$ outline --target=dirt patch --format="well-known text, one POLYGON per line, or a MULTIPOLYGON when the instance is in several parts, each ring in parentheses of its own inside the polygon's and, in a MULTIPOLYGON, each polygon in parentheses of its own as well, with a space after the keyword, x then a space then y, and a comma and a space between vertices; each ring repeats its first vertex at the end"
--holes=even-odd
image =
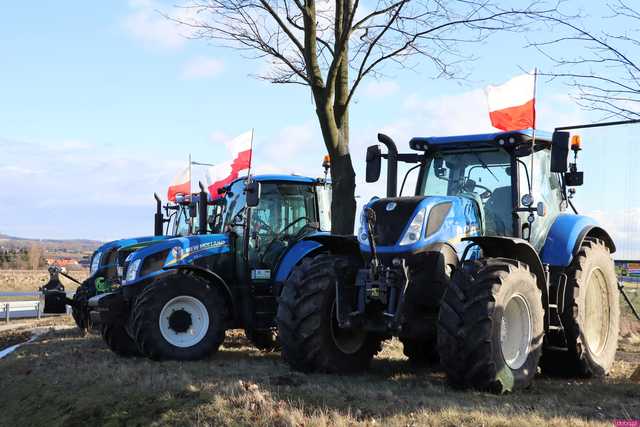
POLYGON ((17 344, 23 343, 30 339, 33 334, 29 331, 7 331, 0 334, 0 351, 17 344))

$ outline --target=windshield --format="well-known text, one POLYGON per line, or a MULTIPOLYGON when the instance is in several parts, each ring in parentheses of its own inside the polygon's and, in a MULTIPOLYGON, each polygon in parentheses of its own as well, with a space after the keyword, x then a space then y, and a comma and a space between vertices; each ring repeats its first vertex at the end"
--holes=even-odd
POLYGON ((504 149, 487 149, 485 150, 435 152, 428 161, 422 187, 418 190, 418 195, 443 196, 461 196, 470 198, 477 202, 481 215, 486 235, 492 235, 513 236, 513 208, 511 178, 511 156, 504 149))

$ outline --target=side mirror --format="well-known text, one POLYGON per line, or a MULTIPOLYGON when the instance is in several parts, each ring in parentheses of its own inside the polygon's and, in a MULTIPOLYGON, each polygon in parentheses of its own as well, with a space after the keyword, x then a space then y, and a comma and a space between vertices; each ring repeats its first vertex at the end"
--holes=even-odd
POLYGON ((381 159, 382 157, 380 147, 377 145, 372 145, 367 148, 366 159, 366 182, 371 183, 375 182, 379 179, 381 171, 381 159))
POLYGON ((246 193, 246 205, 249 207, 255 207, 259 204, 260 194, 261 186, 260 188, 260 183, 256 181, 253 181, 247 184, 245 189, 246 193))
POLYGON ((570 133, 562 131, 554 131, 552 139, 551 156, 550 171, 563 173, 567 171, 567 165, 569 149, 569 141, 570 133))
POLYGON ((572 172, 566 172, 564 176, 565 178, 565 184, 570 187, 581 186, 583 185, 584 172, 574 171, 570 171, 572 172))

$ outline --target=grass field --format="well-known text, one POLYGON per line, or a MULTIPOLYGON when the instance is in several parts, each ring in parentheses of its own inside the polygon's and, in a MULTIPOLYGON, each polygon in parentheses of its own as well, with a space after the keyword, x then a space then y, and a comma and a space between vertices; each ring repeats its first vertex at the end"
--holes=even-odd
MULTIPOLYGON (((49 279, 49 273, 45 270, 0 270, 0 292, 34 292, 47 283, 49 279)), ((88 270, 84 269, 67 273, 81 282, 88 277, 88 270)), ((74 282, 61 276, 61 281, 67 290, 75 290, 77 286, 74 282)))
POLYGON ((144 359, 122 359, 111 353, 96 335, 81 336, 68 318, 61 321, 68 329, 51 332, 35 342, 24 346, 0 362, 0 425, 40 425, 55 426, 106 425, 273 425, 278 426, 373 425, 396 426, 427 425, 465 426, 612 425, 612 419, 640 419, 640 384, 629 379, 640 359, 640 329, 630 323, 624 326, 628 332, 621 345, 625 352, 621 353, 610 377, 596 380, 576 380, 537 378, 531 389, 504 396, 472 391, 455 391, 447 385, 442 374, 428 369, 416 370, 402 356, 401 345, 396 341, 389 342, 374 362, 368 374, 350 376, 308 375, 291 372, 276 353, 262 353, 251 347, 238 330, 229 332, 222 350, 208 360, 197 362, 155 362, 144 359))

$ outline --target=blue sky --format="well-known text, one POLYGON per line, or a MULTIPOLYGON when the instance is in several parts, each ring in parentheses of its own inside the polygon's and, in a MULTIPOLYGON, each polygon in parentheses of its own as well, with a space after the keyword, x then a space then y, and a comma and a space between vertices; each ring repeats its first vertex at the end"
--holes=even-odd
MULTIPOLYGON (((172 176, 185 165, 190 152, 195 160, 216 163, 229 157, 223 141, 254 127, 255 131, 255 165, 258 172, 293 172, 318 176, 324 149, 307 88, 278 86, 250 77, 269 66, 265 61, 242 57, 238 52, 183 37, 185 32, 161 17, 155 10, 171 11, 170 4, 148 0, 98 2, 68 1, 27 2, 3 2, 0 6, 0 170, 0 233, 29 237, 111 239, 124 236, 147 234, 152 231, 153 191, 164 195, 172 176)), ((425 62, 414 71, 385 69, 385 78, 367 81, 360 89, 351 110, 352 152, 357 166, 360 201, 381 193, 380 186, 363 184, 361 175, 365 146, 375 142, 376 132, 385 131, 403 147, 410 136, 442 135, 490 130, 483 89, 487 84, 498 84, 526 69, 549 66, 535 51, 523 48, 527 41, 524 34, 497 35, 471 49, 480 59, 469 65, 470 79, 464 82, 431 79, 434 72, 425 62)), ((584 131, 585 145, 581 163, 587 173, 587 185, 579 190, 576 202, 580 208, 607 223, 629 255, 640 248, 640 239, 628 232, 639 228, 640 198, 630 185, 640 181, 630 156, 632 130, 584 131)), ((600 118, 580 110, 570 99, 569 88, 560 82, 541 82, 538 95, 539 127, 547 128, 600 118)), ((603 11, 590 10, 592 21, 604 26, 598 18, 603 11)))

